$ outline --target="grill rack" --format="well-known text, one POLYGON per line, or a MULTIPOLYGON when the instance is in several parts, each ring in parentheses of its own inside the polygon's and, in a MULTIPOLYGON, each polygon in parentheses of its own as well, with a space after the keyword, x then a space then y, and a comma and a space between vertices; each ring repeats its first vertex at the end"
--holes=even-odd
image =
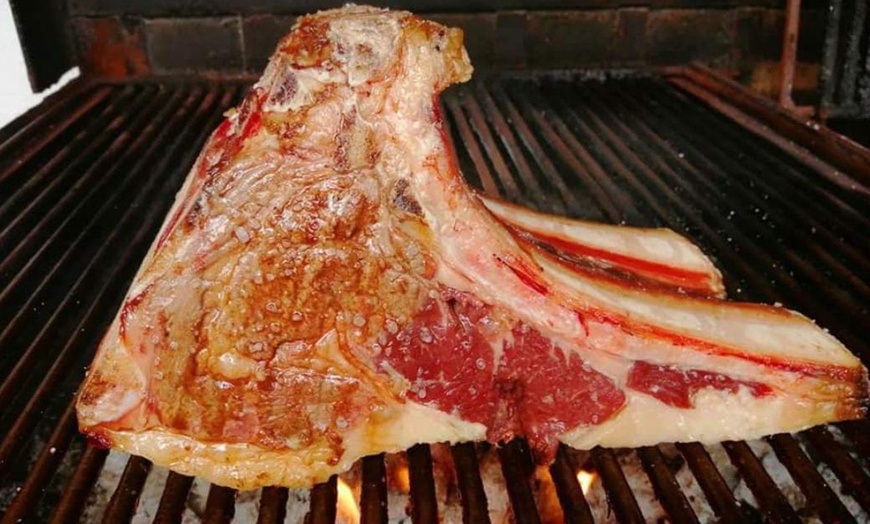
MULTIPOLYGON (((867 363, 870 352, 860 326, 866 326, 870 289, 861 276, 870 274, 867 254, 854 246, 869 245, 868 187, 812 157, 791 154, 733 122, 688 93, 684 79, 625 78, 602 81, 576 75, 501 76, 450 91, 443 107, 464 173, 475 187, 533 207, 607 222, 669 227, 689 235, 717 260, 733 298, 785 304, 818 319, 867 363)), ((97 345, 197 153, 225 110, 239 101, 246 84, 164 81, 132 83, 75 83, 0 131, 0 459, 0 488, 11 494, 0 523, 31 520, 69 522, 79 519, 108 455, 106 450, 86 446, 77 432, 72 398, 97 345)), ((800 513, 790 504, 747 443, 723 443, 726 453, 759 503, 758 514, 737 500, 702 444, 677 445, 717 517, 728 523, 760 518, 773 522, 796 522, 813 515, 825 522, 857 521, 819 472, 818 463, 829 466, 846 492, 870 515, 870 422, 864 420, 836 425, 849 442, 844 443, 827 427, 765 439, 808 501, 800 513)), ((540 522, 530 481, 532 460, 523 441, 513 441, 497 451, 516 522, 540 522)), ((671 522, 698 522, 658 446, 634 450, 671 522)), ((614 450, 598 448, 589 452, 619 522, 645 521, 614 450)), ((465 522, 488 522, 486 499, 478 469, 475 443, 452 446, 465 522)), ((428 445, 408 449, 413 522, 437 522, 437 504, 428 445)), ((576 479, 577 455, 562 447, 550 471, 567 522, 592 522, 592 514, 576 479)), ((131 456, 106 509, 103 522, 130 521, 152 465, 145 459, 131 456)), ((386 522, 383 456, 362 460, 362 522, 386 522)), ((193 479, 170 473, 154 522, 178 522, 193 479)), ((335 521, 336 480, 312 489, 308 523, 335 521)), ((204 522, 229 522, 233 514, 235 491, 213 485, 207 498, 204 522)), ((288 491, 269 487, 261 493, 259 522, 283 522, 288 491)))

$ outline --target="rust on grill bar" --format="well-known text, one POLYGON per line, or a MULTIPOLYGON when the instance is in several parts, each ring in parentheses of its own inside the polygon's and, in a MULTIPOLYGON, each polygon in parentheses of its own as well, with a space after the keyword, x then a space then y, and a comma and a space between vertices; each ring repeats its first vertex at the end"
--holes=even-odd
MULTIPOLYGON (((719 261, 730 293, 737 299, 782 303, 808 313, 868 361, 870 346, 859 328, 870 302, 870 286, 859 275, 870 273, 870 261, 859 246, 870 244, 868 153, 821 130, 793 130, 796 121, 727 82, 694 68, 669 73, 667 77, 585 78, 582 74, 497 76, 449 91, 442 104, 463 172, 479 190, 550 212, 614 223, 669 227, 690 236, 719 261), (852 169, 847 176, 828 164, 852 169)), ((278 523, 307 512, 295 490, 265 488, 255 498, 216 486, 206 488, 189 477, 152 468, 147 459, 122 457, 87 445, 77 433, 72 400, 98 342, 200 148, 225 111, 240 99, 244 84, 170 81, 108 84, 79 81, 0 131, 0 488, 0 524, 24 521, 76 522, 86 514, 106 522, 128 522, 148 505, 156 523, 180 522, 193 510, 204 522, 227 522, 242 515, 239 504, 256 504, 259 523, 278 523), (106 488, 100 475, 114 475, 120 480, 106 488)), ((500 522, 508 511, 518 523, 559 520, 586 524, 608 514, 624 523, 664 517, 671 522, 759 520, 793 523, 809 517, 826 522, 857 522, 870 515, 870 422, 863 420, 791 435, 775 435, 760 443, 732 442, 710 447, 692 443, 627 450, 574 451, 561 446, 550 469, 536 468, 522 439, 494 448, 487 445, 415 446, 406 452, 410 494, 390 492, 390 456, 366 457, 346 479, 333 478, 308 493, 307 524, 335 523, 340 498, 354 497, 361 523, 390 523, 395 500, 409 500, 407 509, 414 522, 437 522, 459 513, 465 523, 500 522), (490 477, 500 470, 505 493, 493 495, 490 477), (579 474, 596 475, 595 487, 585 494, 579 474), (561 513, 554 515, 542 492, 546 486, 561 513), (693 491, 682 482, 686 475, 697 481, 693 491), (450 496, 463 508, 451 514, 450 496), (782 487, 792 482, 800 497, 782 487), (740 494, 739 482, 754 496, 740 494)))

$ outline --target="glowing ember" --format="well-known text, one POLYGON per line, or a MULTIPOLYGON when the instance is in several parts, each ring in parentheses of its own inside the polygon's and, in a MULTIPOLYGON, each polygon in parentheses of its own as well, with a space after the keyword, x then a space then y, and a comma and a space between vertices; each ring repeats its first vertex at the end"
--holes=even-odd
POLYGON ((337 484, 337 521, 346 524, 358 524, 360 521, 360 510, 355 498, 352 488, 343 480, 339 478, 337 484))
POLYGON ((581 487, 583 494, 587 494, 590 488, 597 477, 596 473, 588 472, 584 470, 580 470, 577 474, 577 479, 581 487))

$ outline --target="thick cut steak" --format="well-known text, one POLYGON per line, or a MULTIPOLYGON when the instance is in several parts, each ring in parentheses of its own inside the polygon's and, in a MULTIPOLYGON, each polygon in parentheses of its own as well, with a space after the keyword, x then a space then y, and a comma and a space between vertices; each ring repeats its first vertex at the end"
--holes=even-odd
POLYGON ((363 455, 401 450, 420 442, 486 440, 497 442, 525 435, 540 461, 549 461, 559 440, 575 447, 647 445, 665 441, 712 441, 755 437, 863 415, 867 392, 867 370, 836 340, 803 316, 784 309, 724 301, 721 277, 708 259, 688 241, 670 231, 621 228, 553 217, 478 196, 465 185, 449 146, 436 99, 441 90, 472 75, 460 32, 401 12, 351 7, 305 16, 280 44, 261 80, 217 129, 199 157, 101 345, 77 401, 80 428, 95 441, 141 455, 175 470, 241 489, 267 485, 308 486, 346 469, 363 455))

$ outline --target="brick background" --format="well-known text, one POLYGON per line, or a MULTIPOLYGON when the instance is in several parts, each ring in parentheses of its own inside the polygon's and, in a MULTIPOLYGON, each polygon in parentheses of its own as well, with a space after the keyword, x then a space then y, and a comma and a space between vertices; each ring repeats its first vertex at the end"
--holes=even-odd
POLYGON ((147 53, 154 73, 179 73, 196 71, 209 72, 240 72, 244 70, 244 59, 242 51, 241 17, 163 19, 145 20, 144 27, 147 53))
POLYGON ((648 61, 653 65, 671 65, 696 60, 721 68, 730 66, 730 60, 732 44, 736 42, 733 26, 733 12, 720 10, 669 9, 651 12, 647 24, 648 61))
POLYGON ((110 77, 139 76, 151 74, 151 68, 145 45, 141 19, 123 19, 119 17, 107 17, 95 19, 74 19, 72 25, 80 69, 84 73, 91 71, 110 77))
MULTIPOLYGON (((697 61, 746 76, 759 63, 777 61, 780 53, 783 18, 782 10, 777 8, 739 6, 701 9, 638 7, 551 11, 516 11, 492 13, 435 13, 426 16, 446 24, 463 28, 466 34, 466 45, 476 69, 526 69, 615 68, 675 65, 697 61)), ((79 16, 72 20, 84 69, 98 74, 121 75, 207 73, 230 74, 259 74, 281 36, 290 30, 295 20, 293 15, 259 13, 246 15, 152 18, 147 17, 79 16), (98 53, 120 53, 120 58, 96 57, 98 53), (107 47, 101 41, 113 43, 107 47)), ((823 9, 805 9, 802 21, 799 55, 802 61, 819 62, 825 26, 823 9)))

